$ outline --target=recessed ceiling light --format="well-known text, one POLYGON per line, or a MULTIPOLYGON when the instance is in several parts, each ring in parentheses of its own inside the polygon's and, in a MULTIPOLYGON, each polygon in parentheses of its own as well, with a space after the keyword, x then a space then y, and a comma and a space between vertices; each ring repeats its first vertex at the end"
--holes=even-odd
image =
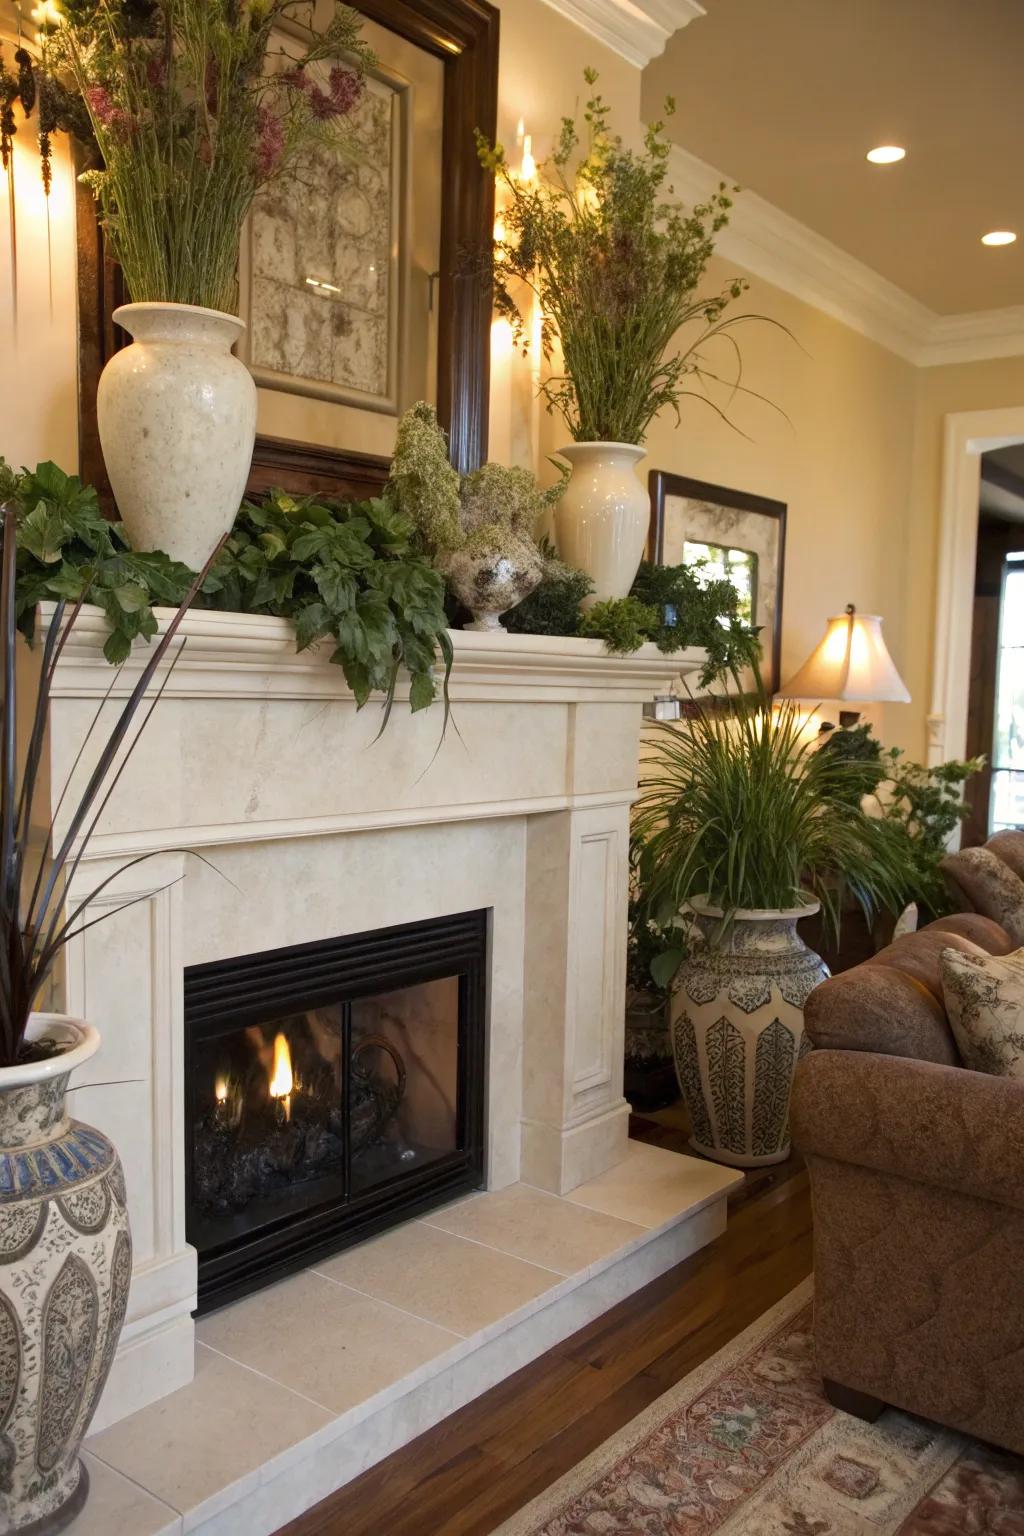
POLYGON ((866 157, 869 162, 884 165, 896 163, 905 158, 906 150, 902 147, 894 145, 882 145, 868 151, 866 157))
POLYGON ((1012 244, 1017 240, 1016 232, 1005 230, 996 230, 985 234, 981 238, 981 243, 987 246, 1004 246, 1012 244))

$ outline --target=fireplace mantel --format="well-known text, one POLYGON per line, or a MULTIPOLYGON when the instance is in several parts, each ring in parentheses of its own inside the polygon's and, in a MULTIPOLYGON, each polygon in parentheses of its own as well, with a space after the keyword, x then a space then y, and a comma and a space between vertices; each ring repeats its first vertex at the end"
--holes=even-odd
MULTIPOLYGON (((619 1163, 626 1153, 628 1109, 622 1091, 629 807, 635 795, 642 704, 703 663, 699 650, 664 656, 651 644, 627 659, 609 656, 597 640, 452 632, 451 719, 444 736, 441 704, 413 716, 399 695, 384 733, 375 702, 360 712, 326 647, 296 655, 291 627, 284 621, 203 611, 183 621, 185 644, 76 875, 71 899, 79 900, 127 860, 146 853, 99 898, 110 908, 136 903, 73 941, 67 957, 66 1007, 98 1025, 105 1047, 82 1076, 74 1112, 111 1134, 126 1166, 136 1262, 127 1326, 97 1422, 104 1426, 191 1379, 197 1256, 185 1240, 183 1004, 185 966, 472 910, 491 914, 486 1117, 487 1185, 495 1190, 520 1180, 561 1195, 619 1163)), ((49 762, 53 786, 61 786, 113 675, 101 652, 106 630, 100 613, 86 610, 61 655, 53 690, 49 762)), ((113 699, 128 693, 147 652, 140 643, 114 683, 113 699)))

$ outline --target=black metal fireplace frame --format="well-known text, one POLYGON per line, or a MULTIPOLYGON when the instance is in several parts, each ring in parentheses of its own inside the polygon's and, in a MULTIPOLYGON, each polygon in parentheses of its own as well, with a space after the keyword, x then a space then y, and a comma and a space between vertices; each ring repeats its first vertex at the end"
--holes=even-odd
MULTIPOLYGON (((196 1097, 194 1045, 217 1035, 313 1008, 342 1004, 345 1033, 349 1032, 351 1003, 374 994, 458 975, 459 986, 457 1150, 365 1192, 304 1210, 199 1255, 197 1312, 205 1312, 479 1186, 484 1178, 487 990, 489 911, 479 910, 189 967, 184 972, 185 1038, 186 1236, 194 1208, 192 1145, 196 1097)), ((351 1189, 350 1168, 345 1167, 345 1188, 351 1189)))

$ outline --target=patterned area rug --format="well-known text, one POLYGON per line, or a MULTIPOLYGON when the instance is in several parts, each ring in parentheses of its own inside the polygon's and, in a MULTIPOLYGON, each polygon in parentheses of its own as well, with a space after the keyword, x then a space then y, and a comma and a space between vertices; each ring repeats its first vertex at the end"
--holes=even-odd
POLYGON ((824 1397, 814 1363, 811 1327, 811 1284, 809 1280, 499 1530, 496 1536, 805 1536, 1024 1536, 1024 1461, 891 1409, 872 1426, 832 1409, 824 1397))

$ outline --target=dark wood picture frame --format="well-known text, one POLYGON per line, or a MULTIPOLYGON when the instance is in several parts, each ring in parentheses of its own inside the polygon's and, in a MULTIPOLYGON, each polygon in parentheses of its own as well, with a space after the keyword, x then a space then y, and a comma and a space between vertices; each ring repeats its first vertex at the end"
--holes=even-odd
POLYGON ((665 506, 667 497, 674 496, 719 504, 742 511, 752 512, 778 520, 778 579, 776 589, 776 620, 771 652, 772 687, 777 688, 781 682, 781 648, 786 542, 787 504, 773 499, 660 470, 651 470, 648 479, 651 502, 651 519, 646 558, 656 564, 664 564, 665 506))
MULTIPOLYGON (((496 132, 500 15, 487 0, 350 0, 361 13, 442 60, 444 68, 441 252, 438 291, 438 415, 450 438, 452 463, 465 473, 486 460, 490 363, 491 292, 472 256, 490 251, 494 216, 494 181, 479 164, 473 138, 476 127, 493 139, 496 132)), ((96 390, 104 364, 127 340, 111 317, 125 297, 121 273, 103 237, 92 194, 78 184, 76 205, 78 260, 80 474, 110 500, 96 422, 96 390)), ((295 494, 315 493, 359 497, 376 494, 388 476, 388 458, 260 435, 257 439, 247 491, 253 495, 277 485, 295 494)))

